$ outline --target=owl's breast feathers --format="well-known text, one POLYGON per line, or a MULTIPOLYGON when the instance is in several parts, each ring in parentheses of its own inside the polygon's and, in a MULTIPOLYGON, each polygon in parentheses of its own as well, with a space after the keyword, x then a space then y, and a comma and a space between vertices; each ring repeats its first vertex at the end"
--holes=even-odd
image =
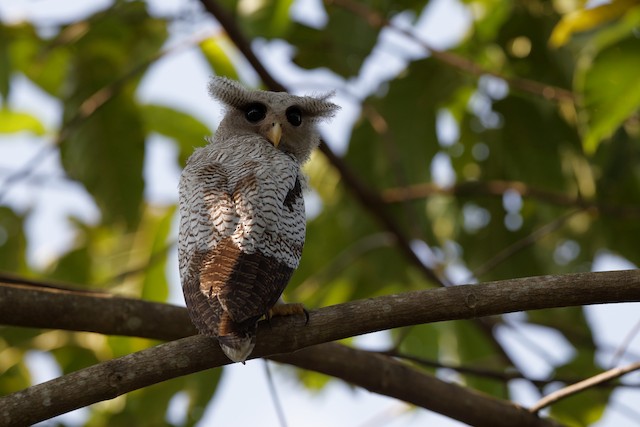
POLYGON ((234 361, 244 361, 253 349, 257 321, 270 310, 280 297, 300 259, 304 242, 305 221, 299 164, 282 152, 275 155, 230 155, 214 143, 206 148, 195 152, 182 174, 180 186, 180 208, 181 216, 179 246, 180 270, 185 299, 192 320, 201 333, 217 337, 225 353, 234 361))

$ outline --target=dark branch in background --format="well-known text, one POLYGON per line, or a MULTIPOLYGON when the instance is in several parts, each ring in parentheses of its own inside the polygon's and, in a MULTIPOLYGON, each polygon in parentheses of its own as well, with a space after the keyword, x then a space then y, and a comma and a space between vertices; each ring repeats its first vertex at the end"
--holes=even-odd
MULTIPOLYGON (((348 167, 341 158, 336 155, 323 140, 320 146, 320 150, 339 173, 345 185, 362 205, 367 210, 390 232, 395 236, 398 247, 409 260, 430 280, 442 286, 447 283, 429 268, 423 264, 411 248, 409 241, 402 230, 390 215, 386 212, 384 204, 378 195, 367 187, 348 167)), ((254 68, 269 90, 276 91, 286 91, 285 87, 281 84, 268 72, 252 50, 249 42, 240 30, 232 17, 218 2, 210 0, 200 0, 207 11, 217 20, 227 33, 229 37, 254 68)))
POLYGON ((459 71, 478 77, 485 75, 490 75, 503 80, 513 89, 552 100, 575 102, 575 96, 571 91, 558 87, 523 78, 509 77, 495 71, 486 69, 469 59, 453 53, 435 49, 411 32, 395 25, 383 16, 363 3, 352 0, 323 0, 328 4, 332 4, 347 10, 360 17, 372 27, 377 29, 390 28, 417 43, 435 59, 459 71))
MULTIPOLYGON (((420 291, 350 302, 313 311, 307 325, 298 317, 273 318, 271 324, 261 323, 258 332, 258 343, 253 357, 263 357, 292 352, 311 346, 315 347, 273 359, 332 375, 368 389, 414 403, 474 425, 549 425, 547 421, 535 419, 537 424, 528 424, 521 419, 524 409, 436 379, 395 362, 391 358, 356 350, 345 350, 334 344, 320 344, 374 331, 417 324, 493 315, 516 311, 604 303, 640 301, 640 269, 618 272, 588 273, 509 280, 420 291), (406 387, 408 376, 412 377, 415 388, 406 387), (487 418, 492 409, 500 416, 496 419, 487 418), (451 399, 441 401, 437 396, 454 394, 451 399), (473 401, 473 411, 464 406, 473 401)), ((10 426, 31 423, 165 380, 223 364, 228 362, 214 341, 203 336, 182 339, 100 364, 5 397, 0 398, 0 422, 10 426)), ((15 284, 0 285, 0 324, 78 330, 162 339, 172 339, 194 333, 185 310, 177 307, 121 298, 15 284), (118 300, 117 304, 105 306, 110 300, 118 300)))
POLYGON ((428 408, 451 418, 479 427, 493 427, 560 426, 554 420, 526 417, 519 406, 496 399, 453 383, 448 383, 429 375, 417 375, 416 371, 405 365, 381 355, 370 354, 337 344, 330 343, 321 345, 327 353, 315 351, 319 346, 309 348, 284 356, 276 356, 271 359, 295 365, 306 369, 310 369, 360 385, 370 391, 388 395, 423 408, 428 408), (421 393, 415 393, 416 389, 426 391, 421 393), (370 375, 375 371, 380 375, 370 375), (453 400, 456 404, 450 405, 453 400))
POLYGON ((381 198, 386 203, 397 203, 407 201, 424 199, 436 195, 448 195, 460 197, 474 197, 483 196, 502 197, 508 191, 514 191, 523 197, 532 199, 558 206, 588 210, 596 210, 604 214, 614 215, 625 218, 635 218, 640 217, 640 208, 636 206, 624 206, 588 200, 562 193, 535 188, 523 182, 513 181, 491 180, 493 181, 472 181, 459 183, 449 187, 444 187, 431 183, 422 183, 400 188, 391 188, 383 191, 381 198))
MULTIPOLYGON (((467 366, 455 364, 444 363, 440 361, 427 359, 406 354, 394 349, 385 351, 373 351, 373 353, 409 361, 427 368, 442 369, 446 369, 458 372, 465 375, 495 380, 499 382, 507 382, 516 379, 522 379, 527 381, 539 388, 552 384, 562 383, 567 384, 583 381, 583 379, 558 376, 546 379, 528 377, 512 370, 499 370, 486 368, 479 366, 467 366)), ((601 383, 592 385, 595 387, 612 388, 622 387, 640 388, 640 383, 601 383)))

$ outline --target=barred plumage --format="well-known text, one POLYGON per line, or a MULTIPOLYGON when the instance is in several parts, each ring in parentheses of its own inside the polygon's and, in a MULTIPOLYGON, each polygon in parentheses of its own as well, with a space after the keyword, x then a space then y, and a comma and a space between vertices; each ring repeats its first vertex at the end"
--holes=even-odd
POLYGON ((234 361, 245 361, 255 345, 255 331, 258 320, 275 305, 300 260, 304 243, 306 226, 302 189, 305 181, 300 168, 320 141, 314 122, 333 115, 338 107, 327 101, 328 96, 318 98, 293 96, 286 93, 251 91, 230 80, 215 77, 210 84, 210 93, 226 105, 226 114, 214 138, 203 148, 197 149, 189 159, 181 176, 179 201, 181 218, 178 248, 182 286, 190 317, 200 332, 217 338, 226 355, 234 361))

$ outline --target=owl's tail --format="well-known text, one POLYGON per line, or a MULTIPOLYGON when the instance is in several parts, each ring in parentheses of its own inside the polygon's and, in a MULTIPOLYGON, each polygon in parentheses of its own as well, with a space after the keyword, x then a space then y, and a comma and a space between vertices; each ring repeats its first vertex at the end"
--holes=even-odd
POLYGON ((235 362, 240 362, 244 363, 253 350, 256 340, 256 331, 257 319, 249 319, 245 322, 239 323, 234 322, 226 312, 222 316, 218 329, 218 340, 221 348, 227 357, 235 362))

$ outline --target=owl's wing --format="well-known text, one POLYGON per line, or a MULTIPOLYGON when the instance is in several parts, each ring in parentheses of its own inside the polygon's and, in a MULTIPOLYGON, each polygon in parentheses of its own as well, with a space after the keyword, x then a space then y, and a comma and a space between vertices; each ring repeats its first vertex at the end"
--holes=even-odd
POLYGON ((255 328, 255 322, 275 304, 287 283, 293 271, 292 267, 278 258, 270 246, 282 244, 278 237, 282 227, 280 223, 285 202, 289 203, 297 181, 297 172, 271 175, 272 171, 260 173, 260 168, 244 167, 235 171, 242 177, 231 180, 227 170, 219 165, 210 165, 184 170, 180 188, 180 205, 181 215, 179 251, 184 294, 193 320, 200 331, 217 336, 249 334, 249 328, 255 328))
MULTIPOLYGON (((200 279, 203 262, 209 253, 227 236, 233 233, 239 218, 235 210, 233 200, 228 191, 229 184, 227 171, 219 164, 205 164, 198 162, 190 162, 181 175, 179 191, 180 224, 179 229, 178 251, 181 281, 186 303, 191 319, 199 331, 208 335, 218 336, 218 325, 224 313, 221 305, 201 288, 200 279)), ((196 151, 193 159, 201 152, 196 151)))
MULTIPOLYGON (((201 283, 210 283, 224 309, 234 322, 255 321, 267 312, 277 301, 288 282, 294 270, 282 255, 282 248, 286 246, 284 236, 286 234, 288 213, 286 207, 287 200, 297 181, 297 167, 292 163, 265 166, 254 162, 247 162, 242 166, 243 174, 233 189, 232 197, 238 217, 237 226, 232 235, 224 238, 203 262, 201 273, 201 283)), ((299 220, 305 221, 303 216, 299 220)))

